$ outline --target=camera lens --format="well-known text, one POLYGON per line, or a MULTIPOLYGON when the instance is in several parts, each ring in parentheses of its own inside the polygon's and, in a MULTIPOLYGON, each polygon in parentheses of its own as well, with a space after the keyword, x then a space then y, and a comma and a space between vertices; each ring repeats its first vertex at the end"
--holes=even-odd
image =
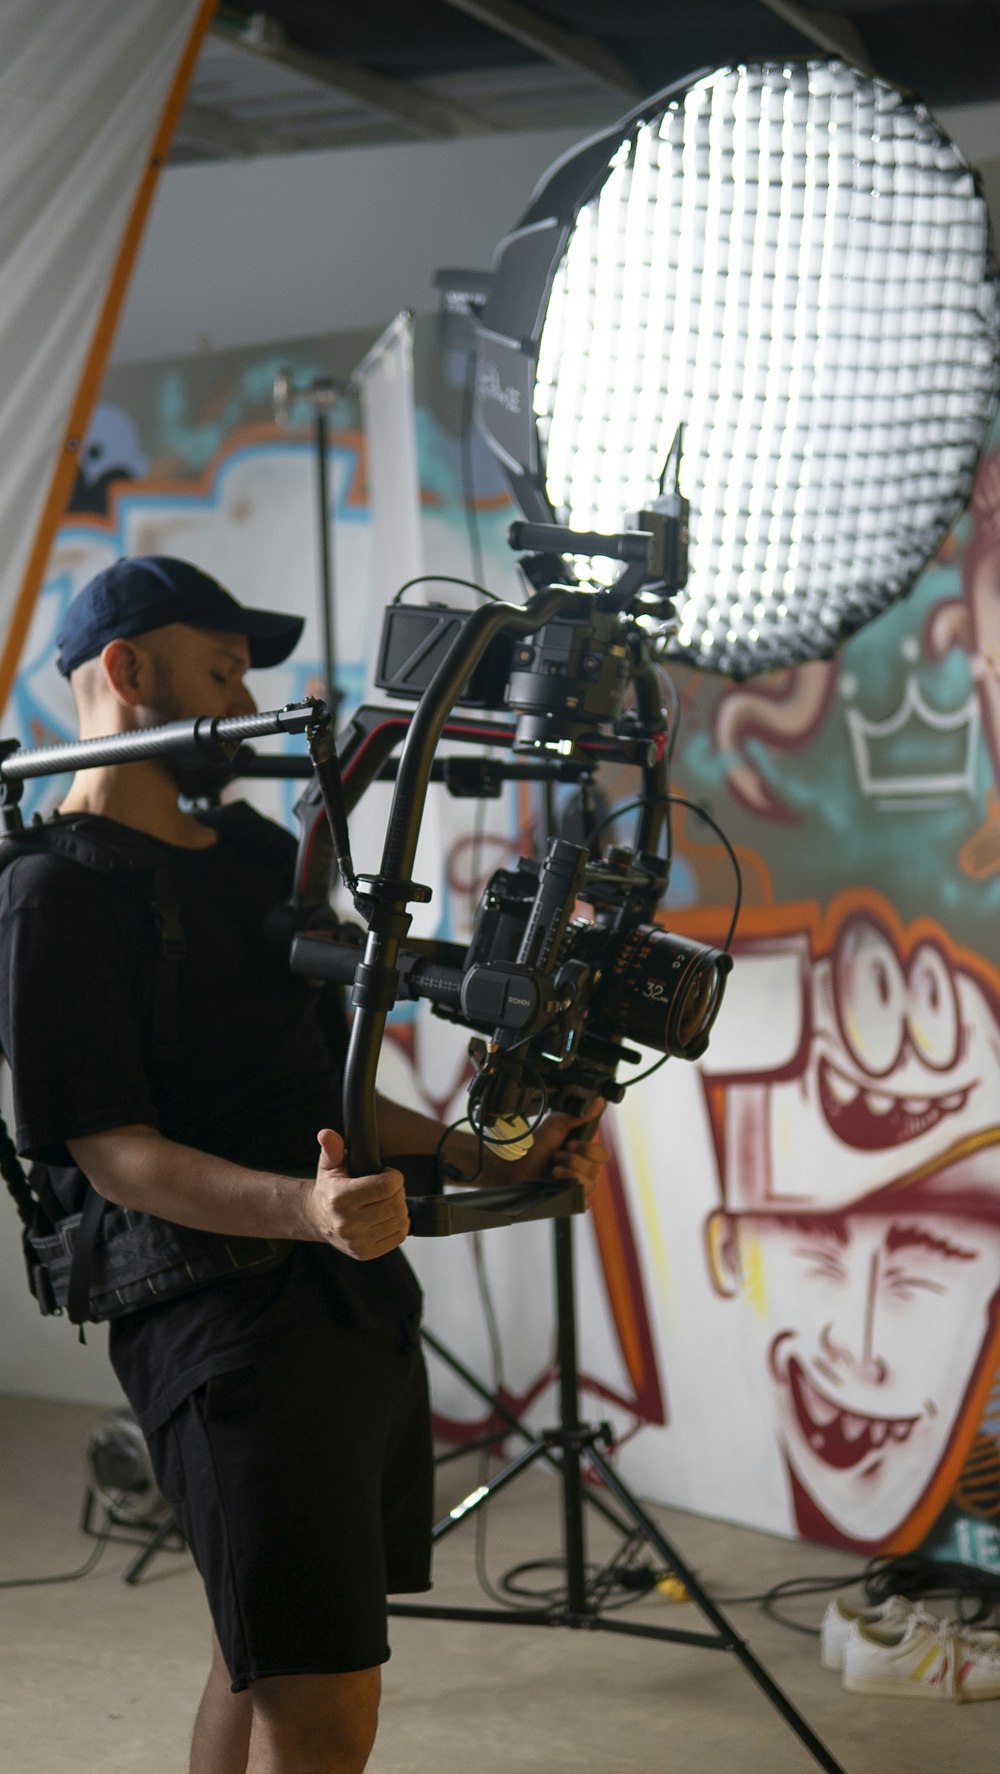
POLYGON ((605 956, 602 979, 594 1000, 594 1008, 601 1020, 615 1031, 657 1051, 693 1060, 705 1051, 732 963, 729 954, 645 924, 612 941, 610 952, 605 956))

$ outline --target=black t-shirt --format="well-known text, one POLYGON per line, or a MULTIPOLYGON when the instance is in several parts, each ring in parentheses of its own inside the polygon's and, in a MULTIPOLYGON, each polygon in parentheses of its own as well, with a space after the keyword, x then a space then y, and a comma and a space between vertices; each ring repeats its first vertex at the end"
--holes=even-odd
MULTIPOLYGON (((288 835, 247 813, 248 828, 222 828, 213 847, 195 850, 154 843, 177 902, 186 953, 175 962, 176 1010, 170 1018, 177 1035, 165 1045, 151 1006, 164 966, 149 876, 104 875, 62 856, 25 854, 0 875, 0 1042, 12 1065, 17 1148, 22 1155, 55 1167, 72 1166, 65 1141, 115 1127, 147 1123, 172 1139, 258 1170, 310 1176, 317 1163, 316 1132, 339 1124, 343 1027, 329 996, 289 971, 287 939, 268 935, 269 915, 290 890, 294 847, 288 835)), ((419 1286, 401 1251, 361 1264, 324 1245, 289 1243, 288 1260, 272 1271, 242 1273, 113 1321, 111 1358, 144 1430, 159 1424, 192 1388, 283 1340, 309 1336, 323 1314, 358 1328, 410 1315, 420 1306, 419 1286)), ((72 820, 77 834, 112 840, 124 830, 114 822, 91 817, 72 820)), ((51 1174, 65 1195, 74 1173, 57 1167, 51 1174)))

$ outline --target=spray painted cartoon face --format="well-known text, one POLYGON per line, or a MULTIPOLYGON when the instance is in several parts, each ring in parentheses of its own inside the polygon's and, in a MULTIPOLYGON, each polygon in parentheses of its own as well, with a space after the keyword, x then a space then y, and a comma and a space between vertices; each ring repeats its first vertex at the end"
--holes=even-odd
POLYGON ((1000 1281, 1000 1225, 986 1226, 952 1215, 901 1213, 746 1218, 738 1222, 736 1257, 754 1313, 763 1359, 776 1386, 779 1435, 795 1494, 800 1529, 862 1546, 878 1546, 895 1535, 920 1502, 952 1443, 966 1390, 989 1340, 992 1306, 1000 1281))
POLYGON ((804 1038, 794 1064, 774 1080, 727 1084, 724 1236, 731 1287, 740 1286, 751 1309, 763 1360, 777 1390, 779 1432, 802 1528, 866 1546, 894 1537, 921 1502, 956 1439, 969 1391, 991 1344, 1000 1264, 1000 1025, 981 985, 930 939, 915 946, 906 960, 887 926, 857 914, 843 923, 832 953, 813 965, 804 1038))

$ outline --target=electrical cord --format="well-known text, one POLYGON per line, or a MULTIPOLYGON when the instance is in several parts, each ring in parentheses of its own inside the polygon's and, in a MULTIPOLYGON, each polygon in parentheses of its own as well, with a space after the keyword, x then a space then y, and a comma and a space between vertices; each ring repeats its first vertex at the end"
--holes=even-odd
POLYGON ((503 601, 498 595, 479 583, 461 576, 431 573, 414 576, 400 586, 391 602, 391 608, 399 605, 405 592, 416 585, 442 583, 459 585, 472 590, 483 597, 498 603, 503 601))
POLYGON ((995 1612, 1000 1614, 1000 1572, 987 1570, 980 1567, 931 1558, 918 1552, 877 1558, 869 1562, 864 1578, 865 1593, 871 1605, 877 1605, 894 1593, 912 1599, 919 1596, 937 1595, 957 1602, 960 1620, 967 1625, 978 1625, 995 1612))
POLYGON ((727 853, 735 878, 735 891, 733 909, 726 936, 721 946, 724 952, 729 951, 735 932, 741 910, 743 889, 742 874, 734 847, 714 818, 703 806, 671 791, 667 798, 673 804, 683 806, 700 818, 710 827, 719 839, 727 853))
MULTIPOLYGON (((819 1637, 821 1628, 790 1618, 779 1610, 783 1601, 813 1596, 828 1596, 840 1590, 861 1586, 867 1606, 878 1606, 895 1593, 913 1601, 934 1595, 958 1603, 957 1617, 964 1626, 978 1626, 1000 1614, 1000 1574, 977 1567, 935 1559, 919 1553, 877 1556, 861 1569, 839 1576, 804 1576, 785 1579, 761 1592, 716 1595, 712 1598, 721 1606, 757 1605, 772 1620, 788 1629, 810 1637, 819 1637)), ((647 1564, 616 1576, 641 1594, 652 1591, 666 1574, 647 1564)))
POLYGON ((98 1536, 97 1543, 82 1566, 70 1571, 50 1575, 0 1580, 0 1590, 51 1585, 76 1580, 90 1574, 97 1565, 110 1538, 106 1531, 98 1536))
MULTIPOLYGON (((725 938, 721 946, 724 952, 729 952, 741 911, 743 890, 742 873, 734 847, 715 819, 704 806, 670 790, 664 798, 672 805, 683 806, 692 812, 711 828, 725 849, 733 871, 735 882, 733 909, 725 938)), ((629 812, 641 809, 653 804, 652 797, 640 796, 621 804, 609 812, 593 829, 592 837, 596 839, 606 827, 629 812)))
POLYGON ((4 1579, 0 1580, 0 1590, 51 1585, 77 1580, 88 1575, 95 1569, 112 1537, 109 1522, 96 1534, 94 1546, 84 1563, 76 1569, 51 1575, 4 1579))

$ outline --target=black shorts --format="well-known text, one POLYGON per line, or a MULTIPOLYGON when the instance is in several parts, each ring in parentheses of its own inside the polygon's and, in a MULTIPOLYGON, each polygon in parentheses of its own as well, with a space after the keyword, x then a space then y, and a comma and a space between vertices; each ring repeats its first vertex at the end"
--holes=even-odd
POLYGON ((429 1589, 433 1486, 431 1431, 426 1375, 415 1321, 364 1330, 327 1325, 322 1334, 269 1353, 263 1360, 217 1376, 196 1390, 148 1440, 160 1489, 177 1516, 202 1577, 234 1693, 266 1676, 357 1671, 387 1661, 386 1595, 429 1589))

